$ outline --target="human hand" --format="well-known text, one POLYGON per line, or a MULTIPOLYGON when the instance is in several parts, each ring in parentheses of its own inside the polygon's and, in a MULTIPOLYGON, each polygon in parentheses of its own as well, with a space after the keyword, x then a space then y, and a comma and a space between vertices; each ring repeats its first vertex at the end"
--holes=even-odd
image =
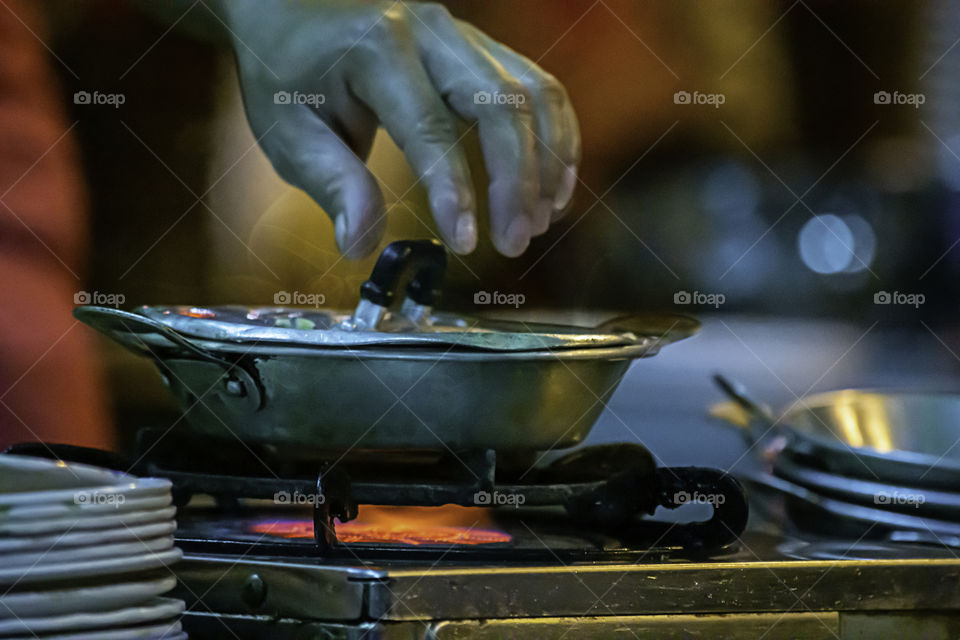
POLYGON ((307 192, 334 219, 336 240, 341 252, 349 257, 364 257, 376 248, 385 227, 383 198, 376 180, 364 164, 379 124, 389 133, 428 192, 431 209, 442 239, 457 253, 470 253, 477 245, 476 202, 456 117, 476 124, 489 182, 488 201, 492 241, 499 252, 510 257, 522 254, 532 237, 543 233, 569 204, 577 179, 580 145, 578 122, 565 91, 553 76, 472 26, 453 18, 440 4, 412 2, 372 2, 319 0, 311 3, 280 0, 220 0, 211 4, 231 33, 247 115, 255 135, 281 177, 307 192))

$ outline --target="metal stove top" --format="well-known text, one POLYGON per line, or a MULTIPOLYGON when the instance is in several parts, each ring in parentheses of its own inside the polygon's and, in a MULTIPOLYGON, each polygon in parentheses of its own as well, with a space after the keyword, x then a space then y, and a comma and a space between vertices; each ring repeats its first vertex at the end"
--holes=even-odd
POLYGON ((658 637, 795 638, 910 637, 955 637, 960 625, 960 560, 947 549, 881 542, 799 541, 758 533, 744 535, 739 551, 701 562, 655 555, 626 562, 470 562, 440 557, 434 560, 339 560, 223 554, 189 554, 176 570, 181 582, 178 595, 187 601, 189 613, 184 624, 200 637, 229 637, 226 627, 242 638, 383 637, 387 638, 534 637, 643 637, 644 632, 658 637))
MULTIPOLYGON (((747 513, 741 489, 714 469, 646 467, 637 447, 588 448, 559 461, 521 486, 537 508, 553 508, 566 513, 555 531, 548 518, 527 519, 520 511, 497 509, 496 531, 509 533, 510 545, 396 547, 342 544, 335 538, 313 538, 314 522, 333 534, 333 517, 346 522, 356 517, 356 504, 429 505, 452 503, 474 509, 474 491, 520 491, 505 467, 495 477, 491 454, 479 455, 476 479, 385 485, 364 468, 340 487, 328 469, 282 479, 237 476, 219 467, 206 474, 168 466, 183 459, 182 450, 144 463, 146 473, 170 472, 185 502, 196 492, 217 496, 217 507, 207 514, 193 502, 178 514, 178 543, 188 554, 174 569, 180 580, 177 595, 188 603, 184 627, 195 638, 324 638, 597 637, 854 638, 891 637, 960 638, 960 558, 943 546, 858 540, 792 539, 777 533, 743 532, 747 513), (243 513, 244 500, 312 490, 329 508, 307 510, 308 537, 266 540, 244 528, 263 512, 243 513), (655 505, 675 509, 690 495, 716 496, 709 521, 675 525, 645 521, 655 505)), ((66 454, 105 456, 106 452, 68 450, 66 454)))

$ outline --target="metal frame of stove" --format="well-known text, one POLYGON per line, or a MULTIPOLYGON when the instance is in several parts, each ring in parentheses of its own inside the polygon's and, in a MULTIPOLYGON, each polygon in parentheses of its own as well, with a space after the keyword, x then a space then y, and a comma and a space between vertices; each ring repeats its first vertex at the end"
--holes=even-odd
POLYGON ((960 623, 960 559, 820 560, 744 560, 742 555, 718 562, 646 564, 600 564, 557 566, 354 566, 222 556, 188 556, 176 569, 189 612, 184 625, 205 637, 230 637, 223 624, 243 638, 408 638, 599 637, 687 637, 682 633, 699 633, 706 637, 743 638, 826 638, 903 637, 956 638, 960 623), (201 602, 190 594, 204 594, 201 602))

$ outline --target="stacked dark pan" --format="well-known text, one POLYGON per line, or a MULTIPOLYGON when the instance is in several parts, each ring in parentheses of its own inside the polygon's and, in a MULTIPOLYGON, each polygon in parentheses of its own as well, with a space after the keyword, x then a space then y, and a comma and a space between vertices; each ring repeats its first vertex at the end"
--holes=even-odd
POLYGON ((788 515, 796 527, 828 534, 894 539, 960 547, 960 394, 844 390, 805 397, 777 417, 753 399, 737 384, 717 375, 717 382, 745 413, 742 432, 762 461, 764 470, 741 473, 745 481, 787 497, 788 515))

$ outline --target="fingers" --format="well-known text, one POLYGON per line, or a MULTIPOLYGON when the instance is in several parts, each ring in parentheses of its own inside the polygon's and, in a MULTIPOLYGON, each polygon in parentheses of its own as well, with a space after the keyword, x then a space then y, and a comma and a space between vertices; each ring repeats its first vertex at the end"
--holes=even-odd
POLYGON ((581 156, 581 140, 578 122, 572 105, 562 84, 554 77, 526 58, 491 38, 471 25, 457 20, 458 27, 470 37, 482 44, 501 65, 529 89, 533 98, 540 167, 540 200, 537 210, 549 212, 547 222, 558 219, 565 213, 572 198, 577 181, 577 170, 581 156))
POLYGON ((347 256, 362 256, 376 247, 383 230, 383 200, 376 181, 353 150, 369 148, 374 117, 380 122, 401 149, 426 190, 441 237, 457 253, 470 253, 477 244, 476 206, 467 160, 459 141, 456 114, 476 124, 490 183, 488 197, 492 241, 502 255, 518 256, 528 247, 531 237, 544 232, 569 204, 575 186, 580 155, 580 137, 576 117, 565 92, 556 80, 534 64, 466 24, 456 22, 439 4, 395 3, 383 13, 350 6, 340 27, 327 34, 326 48, 334 47, 336 73, 292 69, 290 78, 344 99, 313 108, 300 104, 273 104, 269 93, 245 92, 249 119, 279 174, 315 198, 335 221, 338 245, 347 256), (335 46, 341 34, 349 40, 359 19, 364 29, 343 51, 335 46))
POLYGON ((456 121, 428 77, 412 44, 404 22, 392 20, 389 11, 382 22, 387 24, 374 40, 381 46, 360 49, 356 54, 366 72, 356 74, 351 81, 351 88, 357 97, 376 113, 384 127, 405 155, 414 172, 427 189, 431 208, 441 234, 448 245, 457 253, 470 253, 477 245, 475 200, 466 156, 460 144, 456 121), (385 40, 391 41, 388 46, 383 46, 385 40))
POLYGON ((382 194, 375 179, 364 164, 335 132, 305 105, 278 104, 247 95, 248 117, 261 146, 282 178, 305 191, 324 209, 334 222, 336 242, 342 254, 349 258, 365 257, 377 247, 385 229, 385 208, 382 194))
POLYGON ((531 93, 483 48, 465 38, 445 9, 437 5, 410 5, 414 16, 410 23, 416 31, 420 55, 431 79, 452 109, 465 119, 477 122, 480 141, 489 180, 489 210, 493 243, 503 255, 518 256, 526 249, 533 234, 544 229, 549 222, 549 210, 538 212, 539 190, 539 172, 535 142, 534 113, 531 93))

